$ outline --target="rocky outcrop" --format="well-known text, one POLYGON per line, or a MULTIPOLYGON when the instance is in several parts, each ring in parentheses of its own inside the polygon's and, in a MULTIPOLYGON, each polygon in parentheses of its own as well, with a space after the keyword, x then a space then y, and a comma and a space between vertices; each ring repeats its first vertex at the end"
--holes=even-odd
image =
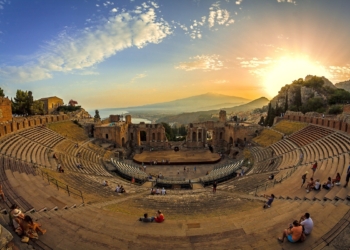
MULTIPOLYGON (((286 100, 288 102, 287 105, 289 108, 295 105, 297 99, 300 98, 301 104, 305 103, 311 98, 317 97, 322 99, 327 100, 327 96, 323 93, 313 88, 308 87, 295 84, 292 84, 282 87, 277 96, 276 96, 271 100, 271 104, 274 109, 276 106, 280 107, 285 108, 286 104, 286 100)), ((320 77, 323 79, 323 87, 327 87, 333 89, 337 88, 326 78, 324 77, 320 77)), ((310 79, 315 76, 313 76, 309 75, 305 77, 305 81, 311 80, 310 79)))
POLYGON ((338 88, 343 89, 349 92, 350 92, 350 80, 342 82, 340 82, 335 84, 335 87, 338 88))

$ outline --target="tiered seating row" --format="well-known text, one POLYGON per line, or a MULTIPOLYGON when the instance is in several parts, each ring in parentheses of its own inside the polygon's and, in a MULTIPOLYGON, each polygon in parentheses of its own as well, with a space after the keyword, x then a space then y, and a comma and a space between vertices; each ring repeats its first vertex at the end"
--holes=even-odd
POLYGON ((67 154, 75 157, 79 157, 78 156, 83 159, 89 161, 96 163, 101 163, 101 158, 97 153, 92 150, 89 149, 82 146, 76 146, 77 144, 72 142, 68 140, 63 140, 57 147, 57 149, 63 151, 64 154, 67 154))
MULTIPOLYGON (((301 177, 307 170, 309 172, 307 176, 308 178, 307 183, 312 175, 311 165, 306 165, 304 166, 300 166, 290 178, 278 185, 268 191, 270 193, 274 193, 278 197, 294 199, 323 200, 335 200, 339 199, 343 200, 350 196, 350 190, 342 187, 341 185, 332 187, 331 190, 322 189, 321 191, 312 191, 307 193, 305 189, 307 184, 301 187, 302 182, 301 177)), ((345 153, 338 156, 333 157, 318 161, 318 167, 314 175, 314 180, 319 179, 322 185, 326 181, 329 176, 333 180, 338 172, 342 177, 342 182, 346 181, 345 180, 347 168, 347 164, 349 161, 349 154, 345 153)))
POLYGON ((47 147, 52 148, 58 143, 63 140, 64 140, 64 137, 63 137, 57 133, 45 127, 42 127, 38 126, 40 127, 36 127, 29 129, 25 130, 19 133, 19 135, 20 135, 38 143, 39 143, 47 147))
POLYGON ((277 167, 280 169, 291 168, 289 167, 297 166, 298 162, 299 164, 300 156, 300 151, 299 149, 295 149, 295 150, 290 151, 282 155, 282 159, 281 164, 277 167))
POLYGON ((227 165, 213 170, 207 175, 201 178, 200 177, 200 181, 204 183, 205 182, 216 181, 214 180, 220 179, 233 174, 240 168, 243 162, 243 160, 241 160, 234 163, 227 164, 227 165))
POLYGON ((276 153, 276 155, 281 155, 285 153, 293 150, 297 148, 294 144, 287 140, 281 140, 275 143, 270 146, 276 153))
POLYGON ((282 157, 277 157, 275 158, 271 158, 264 161, 259 162, 254 164, 254 168, 249 173, 249 174, 253 174, 266 172, 270 172, 276 170, 280 165, 282 161, 282 157))
POLYGON ((1 153, 8 156, 32 163, 38 164, 46 167, 50 167, 50 163, 48 157, 50 149, 40 144, 23 137, 17 135, 13 135, 5 140, 0 144, 1 149, 1 153))
POLYGON ((334 133, 334 131, 329 129, 317 126, 311 125, 310 125, 288 137, 288 139, 300 147, 316 141, 320 139, 333 133, 334 133))
POLYGON ((123 162, 117 161, 112 158, 111 159, 112 164, 116 167, 118 172, 124 177, 128 179, 136 178, 135 179, 135 181, 140 182, 144 182, 148 177, 147 173, 146 173, 135 167, 129 164, 123 162))
POLYGON ((273 150, 272 152, 271 148, 251 147, 250 149, 254 158, 255 162, 258 162, 263 161, 273 156, 273 150))
POLYGON ((106 176, 110 177, 112 176, 109 172, 105 170, 103 166, 97 163, 87 161, 77 157, 73 157, 65 154, 61 154, 59 158, 59 161, 64 169, 67 169, 71 171, 87 174, 106 176), (78 164, 81 164, 82 168, 77 168, 78 164))

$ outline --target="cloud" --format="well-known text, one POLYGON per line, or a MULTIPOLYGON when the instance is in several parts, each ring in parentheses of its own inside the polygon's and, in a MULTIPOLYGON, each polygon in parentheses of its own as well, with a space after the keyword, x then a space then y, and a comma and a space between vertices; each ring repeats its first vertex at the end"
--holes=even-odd
POLYGON ((235 3, 238 5, 240 5, 241 4, 243 0, 237 0, 235 3))
POLYGON ((241 67, 246 68, 254 68, 258 67, 262 65, 266 65, 270 64, 274 62, 271 58, 267 57, 266 57, 263 59, 259 60, 259 59, 254 57, 253 59, 249 60, 242 61, 245 59, 243 58, 236 59, 241 60, 240 65, 241 63, 241 67))
POLYGON ((332 78, 334 82, 338 82, 348 80, 350 79, 350 64, 347 64, 343 66, 337 66, 331 65, 333 66, 328 66, 328 70, 332 76, 332 78))
POLYGON ((229 83, 229 81, 227 80, 217 80, 213 81, 213 83, 218 84, 222 84, 229 83))
POLYGON ((118 14, 110 17, 101 25, 77 32, 73 35, 70 35, 66 32, 62 32, 57 39, 49 42, 38 52, 29 58, 35 58, 19 66, 11 66, 5 65, 0 67, 0 77, 3 77, 13 82, 28 82, 52 78, 54 72, 71 72, 75 70, 82 70, 102 62, 108 58, 123 50, 134 46, 140 49, 151 43, 155 44, 159 43, 172 32, 168 23, 162 19, 158 20, 154 9, 147 7, 139 14, 128 12, 118 14))
POLYGON ((147 75, 143 73, 139 74, 138 74, 130 80, 130 83, 134 83, 136 80, 141 79, 146 77, 147 75))
POLYGON ((225 9, 221 9, 220 6, 220 2, 215 2, 217 3, 212 4, 210 8, 209 7, 208 24, 209 28, 215 27, 214 26, 215 24, 228 26, 233 23, 234 23, 234 19, 230 19, 230 12, 229 12, 225 9))
POLYGON ((177 69, 181 69, 186 71, 199 70, 209 71, 216 70, 220 70, 223 66, 223 62, 219 60, 219 55, 199 55, 194 57, 190 57, 191 61, 187 62, 183 62, 179 63, 180 64, 174 67, 177 69))
POLYGON ((278 3, 285 3, 283 2, 289 3, 296 4, 296 1, 292 0, 277 0, 278 3))
POLYGON ((115 12, 114 13, 118 11, 117 8, 113 8, 111 11, 111 12, 115 12))

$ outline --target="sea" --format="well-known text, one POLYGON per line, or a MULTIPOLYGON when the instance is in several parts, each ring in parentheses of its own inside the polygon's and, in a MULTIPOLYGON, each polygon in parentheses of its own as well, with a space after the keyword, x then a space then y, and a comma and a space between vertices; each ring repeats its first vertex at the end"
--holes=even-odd
MULTIPOLYGON (((127 110, 121 109, 103 109, 99 110, 99 112, 101 119, 103 119, 107 118, 111 115, 123 115, 124 117, 129 113, 127 110)), ((149 124, 152 123, 150 120, 142 118, 136 118, 132 117, 130 121, 134 124, 139 124, 140 122, 149 123, 149 124)), ((88 111, 91 116, 94 117, 95 113, 95 110, 90 110, 88 111)), ((125 119, 126 118, 122 119, 125 120, 125 119)))

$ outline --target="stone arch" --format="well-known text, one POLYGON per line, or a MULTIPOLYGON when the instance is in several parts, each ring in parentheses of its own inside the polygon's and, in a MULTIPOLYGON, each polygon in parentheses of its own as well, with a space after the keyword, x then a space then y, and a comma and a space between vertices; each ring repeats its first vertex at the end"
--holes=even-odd
POLYGON ((202 133, 200 132, 198 132, 198 141, 201 142, 202 140, 202 133))
POLYGON ((229 140, 229 144, 233 145, 233 140, 232 135, 229 140))
POLYGON ((140 141, 147 141, 147 135, 146 131, 142 131, 144 130, 140 131, 140 141))
POLYGON ((192 141, 196 141, 197 140, 196 136, 197 136, 196 132, 192 132, 192 141))
POLYGON ((223 136, 223 134, 224 133, 220 132, 219 137, 220 140, 222 140, 223 136))
POLYGON ((152 133, 152 141, 155 141, 156 140, 155 133, 152 133))
POLYGON ((161 133, 159 131, 157 134, 157 140, 160 141, 161 141, 161 133))
POLYGON ((125 139, 126 138, 122 137, 122 146, 126 145, 125 144, 125 139))
POLYGON ((17 124, 17 130, 21 129, 20 128, 20 126, 18 122, 17 124))
POLYGON ((4 133, 6 136, 7 132, 7 126, 5 124, 4 129, 4 133))

